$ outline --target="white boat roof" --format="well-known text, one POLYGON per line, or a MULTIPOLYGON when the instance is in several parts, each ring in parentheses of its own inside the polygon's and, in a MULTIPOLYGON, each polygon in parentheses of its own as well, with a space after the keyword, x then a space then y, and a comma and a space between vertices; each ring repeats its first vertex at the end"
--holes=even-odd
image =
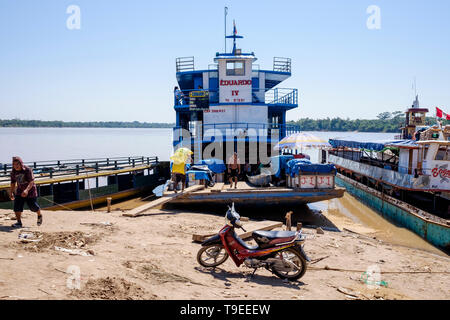
POLYGON ((422 141, 417 141, 417 144, 439 144, 448 146, 450 145, 450 141, 444 140, 426 140, 422 141))

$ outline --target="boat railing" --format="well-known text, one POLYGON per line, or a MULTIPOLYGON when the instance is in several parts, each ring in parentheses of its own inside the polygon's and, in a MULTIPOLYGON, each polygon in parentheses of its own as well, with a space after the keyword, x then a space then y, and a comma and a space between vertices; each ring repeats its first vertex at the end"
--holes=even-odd
POLYGON ((337 157, 353 161, 371 166, 376 167, 387 170, 398 172, 402 174, 425 175, 430 175, 432 170, 414 168, 407 166, 403 166, 396 162, 392 162, 388 160, 383 160, 364 155, 363 151, 357 150, 330 150, 329 154, 337 157))
POLYGON ((265 100, 267 104, 272 105, 290 105, 294 106, 298 105, 298 89, 288 88, 275 88, 267 91, 265 95, 265 100))
POLYGON ((176 70, 177 74, 179 72, 194 71, 194 57, 192 56, 188 56, 190 57, 182 57, 176 58, 176 70))
MULTIPOLYGON (((265 91, 263 88, 252 88, 252 103, 259 103, 272 105, 279 106, 298 106, 298 89, 290 88, 276 88, 265 91)), ((174 91, 174 106, 179 108, 180 107, 188 107, 190 103, 190 93, 194 91, 203 91, 208 92, 210 104, 219 104, 219 90, 205 89, 188 89, 182 90, 178 89, 174 91)))
POLYGON ((291 60, 290 58, 278 57, 274 57, 273 62, 273 71, 291 73, 291 60))
POLYGON ((190 93, 194 91, 203 91, 207 93, 208 93, 209 98, 209 102, 210 104, 219 103, 219 99, 218 90, 196 89, 191 89, 181 90, 177 89, 179 90, 174 90, 174 103, 175 107, 189 107, 190 103, 190 93))
POLYGON ((227 136, 232 135, 238 137, 244 137, 253 135, 270 137, 272 134, 276 133, 272 130, 277 130, 278 137, 281 139, 288 135, 295 133, 300 132, 300 127, 296 125, 291 125, 272 123, 219 123, 196 125, 191 123, 189 126, 183 128, 180 126, 173 127, 173 139, 174 143, 180 142, 183 138, 183 134, 182 129, 188 130, 191 138, 195 138, 204 137, 205 135, 212 136, 227 136))
MULTIPOLYGON (((52 178, 60 176, 77 175, 85 174, 89 172, 93 172, 97 173, 109 170, 117 170, 129 167, 134 168, 134 167, 149 166, 158 163, 158 157, 131 156, 133 157, 122 157, 100 158, 79 159, 59 160, 54 160, 30 162, 25 162, 24 164, 32 169, 36 177, 37 175, 52 178)), ((9 181, 12 165, 10 164, 3 164, 0 171, 0 183, 2 182, 9 181)))

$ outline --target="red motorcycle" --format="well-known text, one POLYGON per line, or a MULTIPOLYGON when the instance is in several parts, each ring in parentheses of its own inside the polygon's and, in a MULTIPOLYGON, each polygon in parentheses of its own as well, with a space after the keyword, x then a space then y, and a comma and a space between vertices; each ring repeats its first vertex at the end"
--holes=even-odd
POLYGON ((295 232, 287 231, 254 231, 251 236, 256 242, 258 246, 253 246, 248 244, 239 237, 235 232, 235 228, 240 228, 244 230, 239 214, 234 210, 234 203, 225 216, 227 223, 219 232, 218 234, 204 241, 197 255, 197 260, 199 264, 205 267, 215 267, 225 262, 229 255, 238 267, 243 263, 248 267, 254 269, 253 275, 258 268, 264 267, 282 279, 295 280, 300 278, 305 274, 307 267, 307 261, 310 261, 303 249, 303 245, 305 238, 300 231, 295 232))

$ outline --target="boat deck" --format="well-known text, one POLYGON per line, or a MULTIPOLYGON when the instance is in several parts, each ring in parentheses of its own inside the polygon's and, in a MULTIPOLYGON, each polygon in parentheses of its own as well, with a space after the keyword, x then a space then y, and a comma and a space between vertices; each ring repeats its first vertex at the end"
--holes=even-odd
MULTIPOLYGON (((185 196, 176 198, 169 202, 173 203, 182 204, 195 203, 228 204, 232 202, 249 205, 280 204, 301 204, 322 201, 342 197, 345 191, 344 188, 337 187, 333 189, 295 189, 283 187, 256 187, 246 182, 239 181, 236 188, 230 188, 230 184, 217 183, 211 188, 207 188, 187 194, 185 196)), ((173 193, 173 191, 168 191, 167 194, 173 193)))

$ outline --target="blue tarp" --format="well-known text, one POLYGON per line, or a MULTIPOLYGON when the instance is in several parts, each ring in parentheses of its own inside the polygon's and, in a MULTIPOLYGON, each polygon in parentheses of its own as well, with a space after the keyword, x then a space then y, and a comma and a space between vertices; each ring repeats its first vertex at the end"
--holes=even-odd
POLYGON ((337 168, 332 164, 312 164, 310 160, 304 159, 292 159, 287 164, 286 173, 293 177, 301 173, 335 173, 337 168))
POLYGON ((210 170, 214 173, 222 173, 226 171, 226 166, 223 161, 224 160, 214 159, 216 158, 212 158, 210 159, 206 159, 202 160, 197 164, 202 165, 207 165, 210 170))
POLYGON ((346 140, 334 139, 330 139, 329 142, 334 148, 341 147, 346 147, 351 148, 371 150, 376 151, 380 151, 384 149, 388 145, 392 146, 394 144, 399 144, 399 147, 403 143, 409 143, 410 140, 388 140, 368 141, 346 140))
POLYGON ((199 180, 203 179, 209 181, 210 181, 210 176, 209 172, 205 171, 197 170, 190 170, 186 172, 186 181, 189 181, 189 178, 191 174, 194 174, 195 176, 195 180, 199 180))
POLYGON ((286 170, 287 168, 287 164, 290 160, 294 159, 294 155, 281 155, 277 156, 271 157, 271 167, 273 171, 278 170, 272 174, 276 177, 279 178, 281 175, 282 170, 286 170))

